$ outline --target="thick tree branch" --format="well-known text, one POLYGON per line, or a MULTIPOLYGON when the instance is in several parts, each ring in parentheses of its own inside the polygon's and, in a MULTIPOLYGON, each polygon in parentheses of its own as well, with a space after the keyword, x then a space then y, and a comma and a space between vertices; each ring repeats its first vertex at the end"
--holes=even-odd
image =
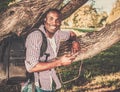
MULTIPOLYGON (((36 25, 40 25, 38 24, 41 23, 42 19, 41 19, 44 12, 50 8, 59 8, 59 5, 64 1, 62 0, 24 0, 15 5, 13 5, 2 14, 0 16, 0 41, 9 36, 10 36, 10 32, 16 33, 18 34, 27 28, 28 30, 32 27, 36 25)), ((108 25, 106 25, 106 27, 101 29, 100 31, 88 33, 84 36, 80 37, 78 37, 79 43, 80 41, 81 48, 80 52, 76 60, 74 61, 77 61, 93 57, 94 56, 110 47, 114 44, 118 42, 120 39, 120 18, 118 19, 112 23, 108 25), (87 50, 84 52, 81 51, 85 49, 87 50)), ((66 6, 61 9, 61 10, 63 14, 63 19, 67 18, 69 16, 76 10, 80 7, 86 2, 89 0, 71 0, 66 6)), ((60 49, 60 53, 63 53, 65 50, 66 52, 65 48, 69 48, 71 46, 66 42, 65 42, 61 45, 60 49)), ((69 49, 68 49, 69 51, 71 50, 69 49)), ((1 52, 3 51, 2 49, 1 52)))
POLYGON ((9 36, 7 35, 11 32, 18 33, 22 31, 27 27, 28 28, 32 27, 41 17, 44 12, 50 8, 57 8, 59 5, 63 0, 55 0, 57 1, 49 0, 43 0, 45 1, 41 0, 24 0, 16 4, 9 7, 10 8, 5 11, 7 12, 5 12, 1 15, 0 16, 0 41, 7 36, 9 36))
POLYGON ((76 60, 81 60, 85 59, 90 58, 96 55, 102 51, 106 50, 107 49, 113 45, 114 44, 120 41, 120 17, 119 19, 108 25, 104 28, 103 28, 99 31, 86 34, 87 35, 81 38, 79 38, 79 40, 81 44, 81 48, 83 48, 80 50, 85 49, 86 49, 86 51, 80 54, 76 60))
MULTIPOLYGON (((18 34, 25 30, 27 31, 34 26, 38 26, 41 22, 42 20, 42 16, 46 10, 48 10, 50 8, 59 8, 60 4, 63 3, 64 0, 54 0, 56 1, 50 0, 22 0, 22 1, 9 7, 4 13, 0 15, 0 41, 9 36, 8 34, 11 32, 13 32, 17 34, 18 34)), ((87 0, 71 0, 71 2, 62 9, 63 16, 63 20, 64 19, 69 16, 77 9, 84 4, 87 0)))
POLYGON ((73 13, 84 4, 89 0, 71 0, 66 6, 61 9, 61 13, 62 12, 64 17, 62 18, 64 19, 68 17, 73 13))
MULTIPOLYGON (((23 0, 23 1, 18 3, 18 4, 12 6, 4 13, 0 16, 0 28, 1 26, 0 33, 0 40, 1 40, 6 37, 7 34, 7 37, 9 33, 12 32, 18 33, 22 31, 27 27, 28 29, 32 27, 35 24, 40 22, 42 15, 47 9, 52 8, 58 8, 61 2, 62 4, 63 0, 58 0, 53 2, 53 0, 41 1, 43 0, 23 0)), ((113 24, 108 25, 104 28, 97 32, 88 33, 87 35, 81 38, 81 36, 79 39, 81 47, 82 49, 87 48, 87 51, 84 53, 80 54, 77 60, 80 60, 88 58, 93 56, 106 49, 112 45, 113 44, 119 41, 120 36, 119 38, 120 32, 119 33, 120 26, 120 19, 117 20, 112 23, 113 24)), ((72 1, 63 8, 62 7, 62 12, 65 18, 69 15, 86 2, 88 1, 86 0, 72 0, 72 1)))
MULTIPOLYGON (((78 37, 78 40, 80 44, 81 48, 80 52, 76 60, 75 61, 83 60, 89 58, 90 58, 96 55, 102 51, 106 50, 107 49, 119 41, 120 41, 120 17, 119 19, 108 25, 105 25, 107 26, 103 28, 99 31, 92 32, 88 33, 84 36, 82 36, 78 37)), ((61 46, 59 50, 58 56, 60 56, 65 53, 70 51, 70 49, 71 43, 70 45, 68 40, 67 42, 62 42, 60 46, 61 46)))

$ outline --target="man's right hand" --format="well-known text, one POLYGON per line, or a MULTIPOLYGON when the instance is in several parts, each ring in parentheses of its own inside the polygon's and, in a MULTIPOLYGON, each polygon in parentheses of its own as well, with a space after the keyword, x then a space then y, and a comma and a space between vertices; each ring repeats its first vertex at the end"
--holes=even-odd
POLYGON ((74 59, 75 61, 76 55, 68 54, 66 54, 59 58, 60 62, 61 60, 61 65, 63 66, 70 65, 73 61, 74 59))

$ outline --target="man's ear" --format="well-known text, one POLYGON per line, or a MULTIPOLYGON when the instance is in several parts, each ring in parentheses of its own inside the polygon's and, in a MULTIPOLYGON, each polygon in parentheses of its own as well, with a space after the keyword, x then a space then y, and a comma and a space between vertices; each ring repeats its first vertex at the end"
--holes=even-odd
POLYGON ((44 18, 44 22, 46 22, 46 18, 44 18))

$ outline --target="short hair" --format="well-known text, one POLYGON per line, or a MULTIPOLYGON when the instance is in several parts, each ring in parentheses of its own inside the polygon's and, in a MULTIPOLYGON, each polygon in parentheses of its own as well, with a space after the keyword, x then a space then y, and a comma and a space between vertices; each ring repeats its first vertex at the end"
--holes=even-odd
POLYGON ((43 19, 46 18, 47 14, 51 12, 55 12, 60 15, 61 18, 62 16, 62 15, 61 11, 55 8, 51 8, 49 9, 44 13, 43 18, 43 19))
POLYGON ((55 8, 51 8, 49 9, 44 13, 40 19, 33 27, 34 29, 34 27, 37 28, 42 24, 44 24, 44 19, 46 18, 47 14, 51 12, 55 12, 60 15, 61 19, 62 18, 62 14, 61 11, 55 8))

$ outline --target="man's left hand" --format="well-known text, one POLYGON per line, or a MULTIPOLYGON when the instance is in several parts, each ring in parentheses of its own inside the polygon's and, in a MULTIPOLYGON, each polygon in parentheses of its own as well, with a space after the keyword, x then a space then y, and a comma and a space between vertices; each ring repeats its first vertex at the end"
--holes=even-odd
POLYGON ((73 41, 72 44, 72 48, 71 49, 72 53, 75 53, 79 51, 80 50, 80 46, 79 42, 75 41, 73 41))

